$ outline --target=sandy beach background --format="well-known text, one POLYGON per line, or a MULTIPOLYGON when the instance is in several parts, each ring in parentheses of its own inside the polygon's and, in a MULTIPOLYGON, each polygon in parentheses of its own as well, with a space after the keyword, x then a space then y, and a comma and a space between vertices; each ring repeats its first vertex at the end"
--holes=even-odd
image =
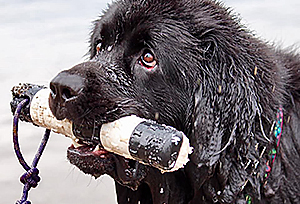
MULTIPOLYGON (((19 181, 20 175, 24 172, 14 155, 12 141, 12 118, 9 104, 11 97, 10 89, 20 82, 28 82, 47 85, 52 78, 61 70, 69 68, 87 59, 85 55, 88 50, 89 33, 92 27, 92 21, 96 19, 107 5, 108 0, 92 0, 88 1, 80 0, 69 1, 49 0, 0 0, 0 83, 1 87, 0 116, 0 204, 12 204, 21 197, 22 187, 19 181)), ((113 181, 106 175, 96 180, 80 172, 66 160, 66 148, 70 145, 70 140, 61 135, 52 134, 47 147, 39 163, 40 175, 42 179, 37 188, 30 191, 29 198, 33 204, 78 204, 95 203, 112 204, 116 203, 113 181)), ((271 42, 275 42, 285 47, 295 44, 300 46, 300 0, 225 0, 224 2, 242 17, 244 22, 250 29, 255 30, 258 36, 271 42)), ((28 162, 31 162, 43 133, 44 129, 21 123, 19 127, 21 148, 28 162)))

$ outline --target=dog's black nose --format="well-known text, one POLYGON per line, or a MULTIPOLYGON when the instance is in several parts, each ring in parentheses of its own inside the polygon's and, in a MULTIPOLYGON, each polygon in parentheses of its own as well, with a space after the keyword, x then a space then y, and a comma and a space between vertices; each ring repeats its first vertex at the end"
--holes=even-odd
POLYGON ((78 75, 74 74, 70 74, 66 72, 61 72, 50 82, 50 86, 51 92, 49 103, 50 101, 50 108, 53 113, 57 118, 58 119, 64 119, 66 114, 66 103, 73 100, 77 98, 77 97, 83 89, 84 87, 84 78, 78 75))
POLYGON ((84 86, 84 80, 81 76, 67 73, 66 72, 62 72, 56 76, 50 83, 51 95, 53 99, 54 100, 58 102, 63 103, 76 97, 82 90, 84 86))

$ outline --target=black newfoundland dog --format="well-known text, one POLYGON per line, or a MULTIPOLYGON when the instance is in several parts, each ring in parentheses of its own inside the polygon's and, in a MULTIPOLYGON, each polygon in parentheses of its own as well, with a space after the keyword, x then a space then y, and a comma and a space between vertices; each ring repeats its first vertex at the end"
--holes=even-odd
MULTIPOLYGON (((184 132, 189 138, 194 149, 187 166, 175 172, 162 174, 158 169, 144 165, 103 150, 95 154, 91 152, 95 143, 77 148, 71 146, 68 150, 68 159, 81 170, 96 177, 107 174, 115 180, 118 203, 146 204, 213 203, 300 203, 300 56, 293 51, 276 49, 257 38, 239 22, 238 18, 227 8, 215 1, 203 0, 122 0, 112 3, 102 17, 96 21, 90 40, 90 60, 60 73, 51 83, 52 94, 50 98, 50 108, 58 119, 68 118, 80 127, 99 127, 104 123, 113 121, 121 117, 134 114, 140 117, 154 120, 160 123, 172 126, 184 132)), ((94 136, 79 138, 82 143, 99 139, 94 136)))

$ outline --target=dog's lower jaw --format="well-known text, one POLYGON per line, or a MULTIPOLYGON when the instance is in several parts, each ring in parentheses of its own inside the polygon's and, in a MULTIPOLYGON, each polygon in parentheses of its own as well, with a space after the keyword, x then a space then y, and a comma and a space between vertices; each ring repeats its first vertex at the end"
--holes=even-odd
POLYGON ((98 154, 94 152, 81 150, 89 147, 82 147, 76 148, 72 146, 67 149, 67 157, 71 164, 75 165, 77 167, 83 172, 91 175, 96 178, 100 177, 102 175, 106 174, 112 177, 116 181, 122 185, 127 187, 133 190, 137 190, 142 181, 147 175, 147 167, 135 161, 130 160, 118 155, 112 153, 106 152, 101 153, 103 154, 98 154))

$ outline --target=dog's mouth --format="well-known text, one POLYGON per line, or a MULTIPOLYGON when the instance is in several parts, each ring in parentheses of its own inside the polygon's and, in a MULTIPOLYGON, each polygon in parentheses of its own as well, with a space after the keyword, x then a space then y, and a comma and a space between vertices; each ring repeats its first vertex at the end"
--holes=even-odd
POLYGON ((146 175, 146 167, 136 161, 131 160, 107 151, 103 147, 97 138, 99 136, 95 136, 87 138, 86 139, 81 136, 72 138, 72 142, 71 146, 67 150, 67 157, 71 164, 75 165, 77 167, 82 171, 87 174, 89 174, 97 178, 102 175, 106 174, 110 175, 113 179, 121 184, 126 186, 134 190, 136 190, 146 175))

